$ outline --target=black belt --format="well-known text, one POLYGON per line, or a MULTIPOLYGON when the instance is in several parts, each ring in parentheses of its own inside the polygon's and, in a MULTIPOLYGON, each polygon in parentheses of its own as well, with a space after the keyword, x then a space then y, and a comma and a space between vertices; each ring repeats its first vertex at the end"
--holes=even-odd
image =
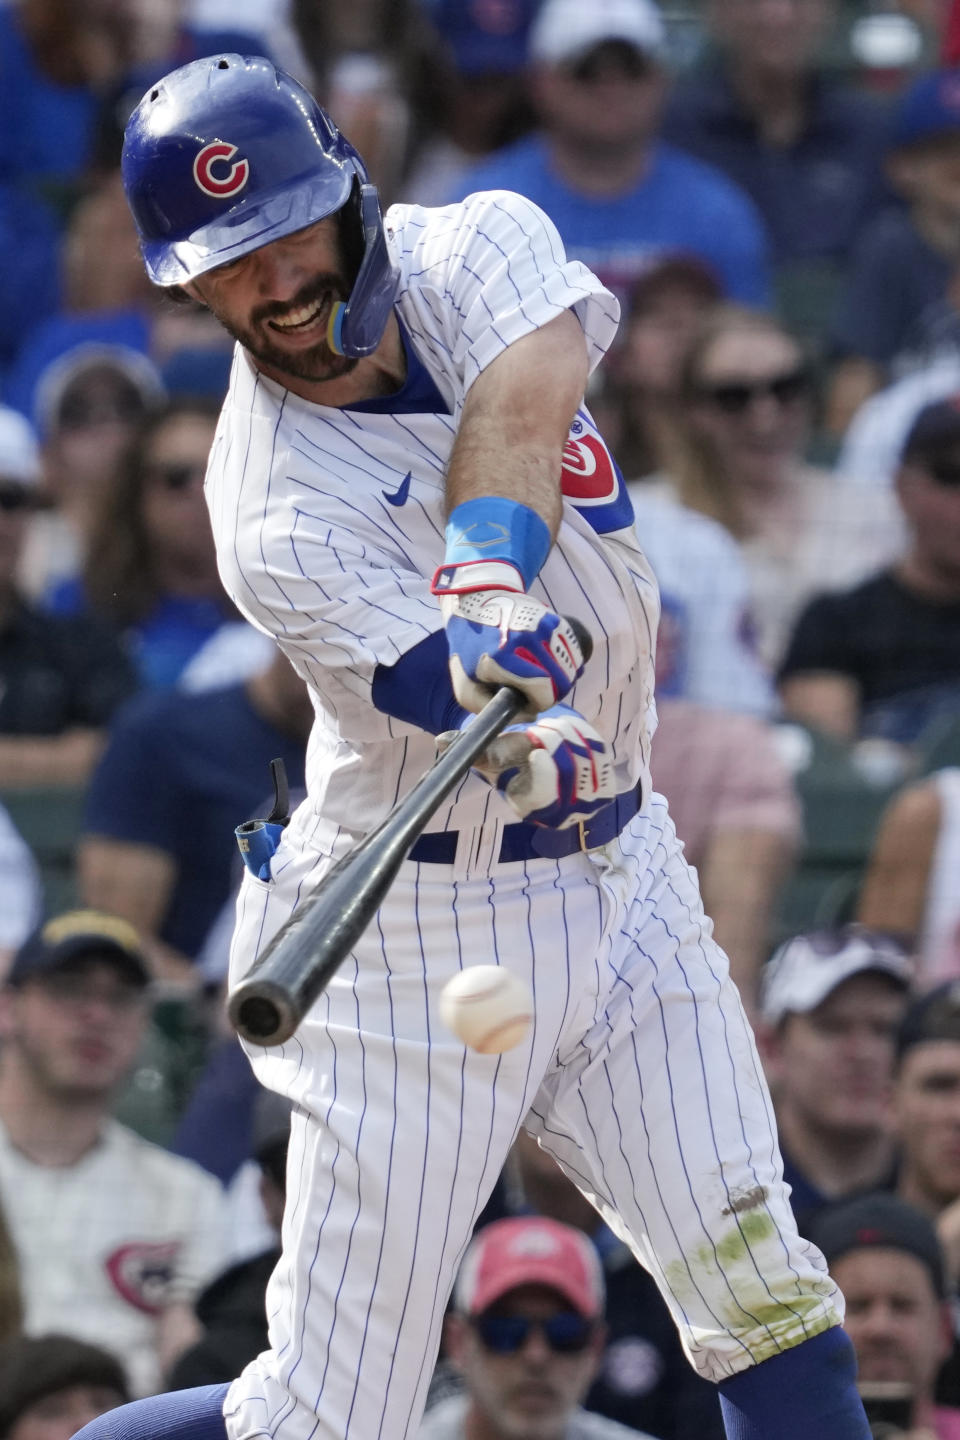
MULTIPOLYGON (((564 829, 557 829, 521 822, 508 824, 503 827, 498 863, 507 863, 546 858, 558 858, 598 848, 616 838, 638 811, 642 801, 641 789, 639 784, 631 790, 620 794, 606 807, 588 820, 564 829)), ((414 844, 407 858, 420 863, 454 864, 460 835, 457 831, 423 833, 414 844)))

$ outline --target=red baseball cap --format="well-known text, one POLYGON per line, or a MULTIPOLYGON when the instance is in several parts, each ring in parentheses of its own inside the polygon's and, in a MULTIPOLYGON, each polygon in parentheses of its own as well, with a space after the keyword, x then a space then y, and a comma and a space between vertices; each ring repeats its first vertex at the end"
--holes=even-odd
POLYGON ((464 1258, 456 1284, 455 1303, 458 1310, 467 1315, 480 1314, 511 1290, 528 1285, 541 1285, 559 1293, 580 1314, 590 1320, 602 1315, 605 1295, 602 1268, 594 1246, 580 1230, 545 1217, 533 1216, 504 1219, 484 1227, 474 1238, 464 1258))

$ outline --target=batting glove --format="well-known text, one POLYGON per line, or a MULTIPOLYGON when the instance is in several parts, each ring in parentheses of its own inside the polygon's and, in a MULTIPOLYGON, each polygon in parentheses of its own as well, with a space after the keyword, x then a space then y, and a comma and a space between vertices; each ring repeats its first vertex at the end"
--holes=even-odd
POLYGON ((522 820, 553 828, 567 828, 592 817, 615 798, 616 791, 612 757, 607 741, 571 707, 557 704, 531 723, 510 726, 491 743, 474 767, 507 798, 522 820))
POLYGON ((583 671, 584 657, 574 630, 567 621, 524 592, 521 574, 507 562, 441 567, 434 579, 432 592, 439 596, 450 653, 450 670, 455 698, 464 708, 477 713, 501 685, 510 686, 527 696, 529 704, 522 714, 527 719, 547 710, 566 695, 583 671))

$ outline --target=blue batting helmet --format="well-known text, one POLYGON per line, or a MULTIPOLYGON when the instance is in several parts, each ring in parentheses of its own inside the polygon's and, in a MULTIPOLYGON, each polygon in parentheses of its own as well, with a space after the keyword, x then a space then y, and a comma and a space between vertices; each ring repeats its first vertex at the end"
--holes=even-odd
POLYGON ((377 192, 360 157, 308 91, 267 59, 230 54, 201 59, 173 71, 149 90, 131 116, 125 131, 122 171, 126 197, 136 223, 144 262, 151 280, 162 287, 181 284, 330 215, 342 212, 346 252, 359 258, 349 301, 334 307, 329 329, 331 347, 351 357, 371 354, 383 335, 398 283, 387 248, 377 192))

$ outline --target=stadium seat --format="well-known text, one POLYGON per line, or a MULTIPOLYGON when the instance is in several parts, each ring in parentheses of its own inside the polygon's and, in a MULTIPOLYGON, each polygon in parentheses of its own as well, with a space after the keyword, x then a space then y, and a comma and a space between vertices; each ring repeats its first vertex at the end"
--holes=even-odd
POLYGON ((935 721, 921 735, 916 745, 919 763, 919 773, 923 776, 944 768, 960 766, 960 717, 954 718, 941 717, 935 721))
POLYGON ((75 848, 80 831, 85 792, 84 788, 31 787, 20 789, 11 788, 0 793, 0 798, 11 819, 36 858, 43 886, 44 913, 48 916, 69 908, 76 903, 75 848))
POLYGON ((803 812, 804 836, 798 861, 779 898, 771 940, 772 946, 800 930, 842 923, 852 918, 864 872, 883 810, 903 779, 878 781, 857 764, 852 746, 816 731, 792 726, 807 738, 805 761, 795 772, 794 782, 803 812))

